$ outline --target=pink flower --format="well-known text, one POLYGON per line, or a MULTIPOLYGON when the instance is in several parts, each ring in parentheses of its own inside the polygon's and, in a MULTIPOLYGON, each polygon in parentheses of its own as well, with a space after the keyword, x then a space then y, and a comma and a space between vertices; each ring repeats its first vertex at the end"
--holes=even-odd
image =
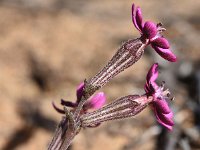
POLYGON ((140 32, 141 36, 144 40, 148 40, 148 42, 157 53, 162 57, 167 60, 172 62, 176 62, 177 58, 176 57, 169 48, 170 48, 170 46, 168 40, 161 35, 160 33, 166 30, 160 26, 162 26, 162 24, 161 23, 157 24, 157 25, 151 21, 149 21, 143 22, 142 12, 141 11, 140 7, 137 7, 135 12, 135 6, 133 3, 132 8, 132 20, 134 25, 139 32, 140 32))
MULTIPOLYGON (((104 106, 102 105, 104 105, 106 101, 106 97, 104 93, 102 92, 98 92, 98 93, 90 97, 86 103, 84 104, 83 108, 84 112, 87 112, 87 110, 92 109, 98 109, 102 107, 104 106)), ((78 105, 81 99, 83 92, 84 87, 84 83, 82 81, 82 84, 81 82, 77 88, 76 93, 77 98, 76 102, 66 101, 62 99, 61 100, 61 105, 73 108, 76 108, 78 105)), ((59 109, 53 102, 52 104, 56 111, 60 112, 58 113, 63 113, 63 114, 65 113, 64 110, 59 109)))
POLYGON ((167 129, 172 130, 173 124, 174 126, 173 118, 173 114, 169 107, 167 102, 165 101, 169 99, 169 97, 170 93, 168 89, 166 90, 164 90, 164 84, 163 84, 160 86, 157 85, 155 81, 157 79, 158 75, 158 65, 156 62, 150 69, 147 75, 146 79, 146 83, 144 88, 146 92, 147 95, 153 97, 153 101, 151 103, 153 107, 153 110, 155 114, 156 118, 159 123, 167 128, 167 129))

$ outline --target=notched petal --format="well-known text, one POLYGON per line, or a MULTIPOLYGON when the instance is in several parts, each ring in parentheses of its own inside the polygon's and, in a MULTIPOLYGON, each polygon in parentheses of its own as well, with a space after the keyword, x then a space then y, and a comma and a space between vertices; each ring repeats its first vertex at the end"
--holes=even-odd
POLYGON ((171 111, 167 102, 163 99, 164 100, 158 100, 158 99, 154 101, 153 104, 155 108, 156 109, 157 109, 159 113, 167 114, 171 113, 171 111))
POLYGON ((160 120, 156 117, 158 122, 169 130, 172 130, 173 128, 173 126, 171 125, 169 125, 160 120))
MULTIPOLYGON (((140 31, 140 33, 142 33, 141 29, 140 29, 140 24, 137 23, 141 21, 139 21, 141 18, 140 17, 143 17, 138 14, 138 18, 136 17, 136 13, 135 13, 135 5, 134 4, 132 5, 132 21, 134 25, 137 30, 140 31), (139 19, 138 21, 137 19, 139 19), (137 19, 136 18, 137 18, 137 19)), ((138 8, 137 8, 138 9, 138 8)), ((136 11, 137 11, 137 10, 136 11)))
POLYGON ((149 70, 147 76, 146 77, 147 83, 153 82, 157 79, 158 75, 158 63, 154 63, 149 70))
POLYGON ((104 93, 102 92, 97 93, 96 95, 92 96, 88 102, 86 102, 85 106, 84 104, 85 109, 98 109, 102 107, 105 103, 106 101, 106 97, 104 93))
POLYGON ((168 114, 163 114, 159 112, 155 109, 154 111, 156 118, 159 123, 165 127, 170 130, 172 130, 174 123, 172 119, 173 115, 173 113, 171 112, 168 114))
POLYGON ((157 38, 151 42, 152 45, 165 49, 169 49, 170 46, 168 40, 167 39, 162 37, 159 37, 157 38))
POLYGON ((154 38, 157 34, 157 28, 156 24, 152 23, 154 22, 148 21, 146 22, 145 23, 143 29, 143 34, 144 34, 146 38, 150 39, 154 38))
POLYGON ((142 19, 143 19, 142 16, 141 8, 139 7, 137 7, 136 12, 136 21, 138 26, 141 31, 142 31, 143 26, 142 19))
POLYGON ((149 93, 150 90, 149 85, 146 81, 144 88, 145 92, 148 93, 149 93))
POLYGON ((153 95, 158 87, 158 86, 155 81, 157 79, 158 75, 158 63, 154 63, 156 64, 153 64, 149 70, 147 75, 146 77, 146 81, 145 86, 144 88, 146 93, 151 94, 153 97, 153 95))
POLYGON ((77 103, 74 103, 70 101, 66 101, 62 99, 61 100, 61 105, 63 105, 69 107, 73 107, 71 108, 77 107, 77 103))
POLYGON ((171 53, 173 52, 169 49, 165 49, 155 46, 152 45, 152 46, 157 53, 163 58, 167 60, 172 62, 176 62, 177 60, 177 58, 174 53, 171 53))
POLYGON ((65 114, 65 111, 57 107, 53 101, 52 104, 53 107, 58 113, 65 114))

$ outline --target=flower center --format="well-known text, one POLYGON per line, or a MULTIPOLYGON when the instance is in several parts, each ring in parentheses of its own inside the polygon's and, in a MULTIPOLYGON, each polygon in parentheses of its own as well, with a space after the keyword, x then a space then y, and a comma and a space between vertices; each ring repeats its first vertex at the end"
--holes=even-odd
POLYGON ((159 23, 155 26, 157 27, 157 31, 156 35, 152 38, 150 39, 150 43, 151 42, 158 38, 158 37, 162 37, 161 33, 167 30, 161 26, 163 26, 163 24, 161 23, 159 23))
POLYGON ((162 85, 157 88, 155 93, 154 96, 155 99, 158 99, 163 100, 161 99, 170 100, 174 100, 174 97, 171 97, 171 93, 170 93, 169 89, 164 89, 165 84, 164 80, 161 84, 162 85))

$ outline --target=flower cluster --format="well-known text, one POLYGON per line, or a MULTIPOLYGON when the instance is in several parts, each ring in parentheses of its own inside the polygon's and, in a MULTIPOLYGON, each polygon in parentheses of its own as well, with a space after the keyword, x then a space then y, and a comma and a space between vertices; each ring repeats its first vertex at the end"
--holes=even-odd
POLYGON ((135 6, 133 3, 132 8, 132 20, 134 25, 141 35, 139 38, 129 40, 123 43, 104 68, 99 71, 95 76, 83 82, 77 87, 76 94, 77 100, 73 102, 61 100, 61 105, 65 108, 60 110, 53 102, 53 108, 60 113, 65 114, 64 118, 59 125, 55 135, 49 146, 49 150, 54 150, 67 149, 75 136, 79 133, 81 127, 96 127, 103 122, 111 120, 122 119, 134 116, 150 105, 155 115, 158 122, 169 130, 172 130, 174 124, 173 119, 173 114, 169 107, 168 102, 170 99, 170 93, 168 89, 164 89, 164 83, 160 86, 155 82, 158 76, 158 63, 153 64, 146 76, 146 82, 144 87, 145 93, 142 95, 130 95, 119 98, 105 106, 106 98, 103 92, 94 93, 99 89, 109 82, 113 78, 121 72, 131 66, 140 59, 144 52, 144 49, 149 45, 163 58, 169 61, 173 62, 177 61, 176 56, 171 52, 168 40, 160 34, 165 30, 160 23, 156 24, 151 21, 144 22, 142 16, 141 10, 138 6, 135 10, 135 6), (72 108, 69 110, 66 108, 68 107, 72 108))

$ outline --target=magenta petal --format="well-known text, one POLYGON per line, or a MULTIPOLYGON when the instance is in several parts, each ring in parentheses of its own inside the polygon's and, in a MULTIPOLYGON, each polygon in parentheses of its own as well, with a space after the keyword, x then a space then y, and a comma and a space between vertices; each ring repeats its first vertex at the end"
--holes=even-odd
MULTIPOLYGON (((174 115, 173 116, 173 112, 171 112, 167 114, 163 114, 166 115, 164 116, 172 120, 174 115)), ((173 122, 173 124, 174 124, 174 123, 173 122)))
MULTIPOLYGON (((164 123, 168 125, 173 126, 174 124, 173 120, 171 120, 173 119, 166 116, 168 115, 159 113, 158 112, 157 117, 159 116, 159 119, 164 123)), ((172 114, 173 116, 173 113, 169 114, 171 115, 172 114)))
POLYGON ((149 84, 146 82, 144 88, 145 92, 148 93, 150 92, 149 84))
POLYGON ((154 108, 154 112, 157 120, 160 124, 164 126, 170 130, 172 130, 172 125, 173 127, 174 123, 172 119, 173 117, 173 113, 171 112, 168 114, 163 114, 159 112, 155 109, 154 108))
POLYGON ((146 78, 147 83, 153 82, 157 79, 158 75, 158 63, 154 63, 149 70, 147 75, 146 78))
POLYGON ((73 107, 71 108, 77 107, 78 104, 76 103, 74 103, 70 101, 66 101, 62 99, 61 100, 61 105, 63 105, 69 107, 73 107))
POLYGON ((158 100, 158 99, 152 103, 153 105, 154 112, 157 120, 160 124, 171 130, 173 125, 174 125, 173 118, 173 114, 169 107, 167 102, 164 100, 158 100))
POLYGON ((173 126, 174 125, 171 125, 167 124, 159 119, 157 115, 156 118, 158 122, 169 130, 172 130, 173 126))
POLYGON ((171 111, 168 104, 164 99, 162 100, 157 99, 157 101, 156 99, 153 103, 154 107, 159 111, 157 112, 160 112, 164 114, 167 114, 171 112, 171 111))
POLYGON ((153 96, 155 94, 156 90, 158 87, 158 86, 155 82, 151 82, 147 83, 147 81, 144 88, 146 93, 152 95, 153 96))
POLYGON ((146 77, 146 83, 144 88, 146 93, 151 94, 155 93, 155 91, 158 87, 158 86, 155 82, 156 78, 157 80, 158 74, 158 63, 154 63, 156 64, 153 64, 149 70, 149 71, 146 77))
POLYGON ((157 32, 157 28, 156 24, 152 23, 154 22, 148 21, 146 22, 145 23, 143 29, 143 34, 147 37, 145 38, 151 39, 156 36, 157 32))
POLYGON ((65 114, 65 111, 57 107, 53 101, 52 104, 53 107, 58 113, 65 114))
POLYGON ((161 48, 168 49, 169 49, 170 46, 168 40, 166 38, 160 37, 158 38, 157 38, 150 43, 153 45, 161 48))
POLYGON ((152 45, 152 46, 159 55, 163 58, 167 60, 172 62, 176 62, 177 60, 177 56, 176 58, 175 54, 172 53, 170 49, 166 49, 160 48, 156 46, 152 45))
POLYGON ((86 109, 98 109, 102 107, 105 103, 106 101, 106 97, 104 93, 102 92, 100 92, 98 93, 90 98, 91 99, 87 102, 86 103, 84 106, 86 109))
POLYGON ((143 27, 142 20, 142 13, 140 7, 137 7, 136 12, 136 21, 138 26, 140 30, 141 32, 143 27))
POLYGON ((84 82, 83 82, 79 84, 76 91, 77 99, 77 101, 78 103, 81 99, 83 92, 84 86, 84 82))
MULTIPOLYGON (((137 24, 137 21, 136 21, 136 15, 135 15, 135 5, 134 4, 132 5, 132 21, 134 25, 137 30, 140 31, 140 33, 142 33, 138 24, 137 24)), ((139 17, 139 16, 138 16, 139 17)), ((139 19, 139 18, 138 19, 139 19)))

